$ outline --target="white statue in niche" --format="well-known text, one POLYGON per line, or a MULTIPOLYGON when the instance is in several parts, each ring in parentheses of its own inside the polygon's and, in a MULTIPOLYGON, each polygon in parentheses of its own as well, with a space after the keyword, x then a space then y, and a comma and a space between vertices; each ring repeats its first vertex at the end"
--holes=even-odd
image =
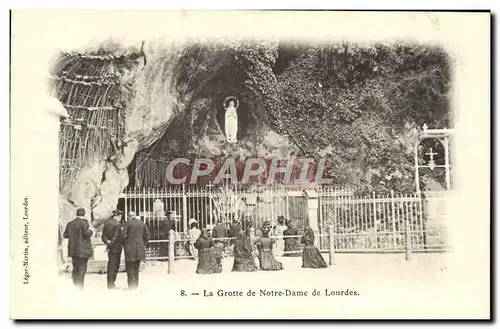
POLYGON ((225 99, 223 105, 225 109, 225 124, 224 122, 225 129, 225 133, 227 142, 232 143, 237 143, 238 121, 237 109, 239 106, 239 101, 235 97, 231 96, 225 99))

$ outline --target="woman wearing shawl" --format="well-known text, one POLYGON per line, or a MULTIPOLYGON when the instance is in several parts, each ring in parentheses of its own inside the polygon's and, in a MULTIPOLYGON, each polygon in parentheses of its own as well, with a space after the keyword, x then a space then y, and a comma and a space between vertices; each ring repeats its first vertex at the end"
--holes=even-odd
POLYGON ((265 226, 261 229, 262 231, 262 236, 256 243, 259 251, 259 255, 260 269, 263 270, 273 271, 278 270, 284 269, 282 263, 277 261, 274 256, 272 252, 273 244, 276 242, 269 237, 269 233, 270 229, 269 226, 265 226))
POLYGON ((246 272, 257 271, 258 268, 255 262, 255 259, 252 253, 252 246, 248 234, 243 231, 240 231, 237 238, 234 243, 234 261, 232 271, 246 272))
POLYGON ((328 267, 326 262, 323 258, 319 250, 314 246, 314 242, 315 238, 314 233, 311 227, 307 227, 304 236, 302 236, 301 243, 305 244, 302 254, 303 265, 301 266, 304 268, 324 268, 328 267))
POLYGON ((198 251, 198 263, 196 273, 201 274, 205 274, 222 273, 222 266, 218 264, 213 253, 211 249, 213 245, 212 239, 208 235, 208 229, 203 229, 200 236, 193 245, 198 251))
POLYGON ((287 224, 287 229, 283 231, 284 247, 284 251, 289 253, 285 253, 284 256, 289 256, 287 257, 294 256, 298 256, 300 255, 298 242, 299 236, 298 238, 299 233, 297 229, 293 227, 293 223, 291 221, 287 221, 286 226, 287 224), (297 251, 298 252, 293 252, 293 251, 297 251))

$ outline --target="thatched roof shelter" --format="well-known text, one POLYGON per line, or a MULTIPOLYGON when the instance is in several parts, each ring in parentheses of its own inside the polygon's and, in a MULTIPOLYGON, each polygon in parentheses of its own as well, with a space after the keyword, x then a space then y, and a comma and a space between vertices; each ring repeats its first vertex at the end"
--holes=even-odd
POLYGON ((121 148, 124 135, 124 124, 125 108, 131 95, 133 80, 129 78, 137 64, 137 54, 115 56, 113 51, 99 51, 92 53, 61 53, 56 62, 50 76, 53 95, 61 102, 68 113, 70 117, 61 121, 60 138, 60 191, 63 191, 70 181, 74 179, 77 172, 87 163, 97 160, 102 160, 115 154, 121 148))

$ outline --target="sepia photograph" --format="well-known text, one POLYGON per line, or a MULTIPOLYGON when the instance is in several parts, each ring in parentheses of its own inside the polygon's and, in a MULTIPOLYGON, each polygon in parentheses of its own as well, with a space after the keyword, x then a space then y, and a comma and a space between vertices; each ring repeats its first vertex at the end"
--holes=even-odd
MULTIPOLYGON (((75 26, 48 40, 44 67, 37 66, 37 98, 11 119, 15 122, 33 111, 41 112, 31 122, 34 142, 13 150, 14 154, 39 149, 30 163, 11 157, 13 167, 22 162, 34 172, 16 178, 38 186, 36 191, 16 186, 17 223, 19 239, 13 244, 18 274, 11 279, 23 289, 42 290, 37 300, 53 300, 37 311, 18 306, 17 317, 100 317, 99 305, 117 305, 106 317, 119 318, 437 318, 489 318, 489 251, 489 140, 480 139, 489 128, 489 98, 480 93, 478 107, 458 110, 457 96, 474 97, 474 90, 462 88, 463 66, 474 69, 488 63, 470 61, 446 40, 429 40, 433 28, 453 29, 470 21, 470 39, 485 41, 475 50, 489 61, 489 13, 348 13, 244 12, 209 13, 205 22, 198 13, 74 12, 67 17, 81 17, 72 22, 60 12, 13 12, 13 54, 27 52, 29 42, 27 20, 54 17, 47 30, 66 25, 75 26), (250 21, 274 28, 273 21, 284 29, 299 17, 310 21, 309 37, 286 32, 236 33, 235 21, 250 28, 250 21), (314 38, 314 27, 336 18, 357 25, 358 34, 314 38), (360 26, 370 23, 362 18, 384 23, 390 32, 398 20, 409 25, 408 37, 394 36, 377 38, 360 26), (475 220, 478 227, 467 237, 487 242, 481 260, 464 251, 463 224, 475 220), (469 291, 463 284, 457 261, 478 262, 482 276, 469 291), (197 32, 169 36, 167 29, 148 35, 154 24, 166 20, 172 25, 199 24, 197 32), (82 23, 90 18, 117 23, 95 36, 77 39, 87 29, 82 23), (134 14, 141 23, 150 18, 151 27, 133 31, 134 39, 121 35, 134 14), (475 188, 467 191, 487 204, 464 201, 465 173, 477 177, 475 188), (479 132, 464 144, 464 111, 479 119, 466 128, 479 132), (481 155, 467 154, 478 166, 472 173, 463 168, 471 163, 463 160, 464 148, 481 148, 481 155), (483 298, 468 313, 460 311, 471 297, 483 298), (127 312, 116 303, 134 302, 144 306, 127 312), (468 217, 467 203, 482 208, 475 219, 468 217), (462 303, 446 292, 462 288, 462 303), (220 25, 199 33, 213 18, 220 25), (50 209, 50 216, 36 210, 37 204, 50 209), (459 306, 440 309, 439 305, 456 302, 459 306), (48 130, 42 142, 40 130, 48 130), (46 280, 36 274, 43 269, 46 280), (221 28, 226 34, 213 34, 221 28)), ((13 95, 24 76, 13 58, 13 95)), ((13 139, 21 143, 24 133, 19 122, 13 125, 13 139)), ((489 89, 489 74, 483 67, 480 83, 489 89)), ((11 112, 25 105, 14 96, 11 112)))

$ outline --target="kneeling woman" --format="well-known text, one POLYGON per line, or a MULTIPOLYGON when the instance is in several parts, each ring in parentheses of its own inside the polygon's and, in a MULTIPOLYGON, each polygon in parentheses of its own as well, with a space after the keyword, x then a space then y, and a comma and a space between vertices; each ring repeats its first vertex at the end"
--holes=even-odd
POLYGON ((255 262, 255 259, 252 253, 252 246, 248 234, 243 231, 240 231, 234 243, 234 247, 233 251, 234 255, 234 261, 232 271, 247 272, 257 271, 258 268, 255 262))
POLYGON ((198 251, 198 263, 196 273, 201 274, 205 274, 222 273, 222 265, 218 264, 212 251, 213 244, 212 240, 208 235, 207 229, 203 229, 200 236, 193 245, 198 251))
POLYGON ((302 267, 305 268, 324 268, 328 267, 327 263, 323 258, 319 250, 314 246, 314 242, 315 238, 314 233, 311 227, 307 227, 304 236, 302 236, 301 242, 305 245, 302 254, 302 258, 303 262, 302 267))
POLYGON ((261 229, 262 233, 262 237, 256 242, 259 252, 260 269, 263 270, 273 271, 278 270, 282 270, 283 266, 281 262, 277 261, 274 256, 272 251, 273 247, 273 243, 276 243, 269 236, 270 227, 265 226, 261 229))

